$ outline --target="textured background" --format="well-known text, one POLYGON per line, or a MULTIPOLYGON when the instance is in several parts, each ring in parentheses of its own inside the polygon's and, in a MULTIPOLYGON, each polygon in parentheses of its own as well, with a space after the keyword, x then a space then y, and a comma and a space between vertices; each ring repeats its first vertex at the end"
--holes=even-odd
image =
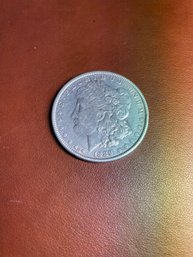
POLYGON ((193 2, 186 0, 146 0, 80 0, 0 0, 0 152, 0 256, 5 257, 166 257, 193 257, 193 252, 193 81, 193 2), (64 152, 52 135, 49 122, 49 113, 54 97, 63 84, 71 78, 81 73, 92 70, 107 70, 119 73, 127 77, 139 86, 147 100, 150 112, 150 123, 148 133, 140 147, 128 157, 112 163, 96 164, 80 161, 64 152))

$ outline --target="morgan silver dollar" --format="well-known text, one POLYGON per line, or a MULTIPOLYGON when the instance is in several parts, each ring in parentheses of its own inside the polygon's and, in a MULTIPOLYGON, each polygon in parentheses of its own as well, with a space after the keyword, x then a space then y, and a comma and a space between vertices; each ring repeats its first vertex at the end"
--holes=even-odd
POLYGON ((147 130, 149 117, 147 104, 144 97, 138 88, 128 79, 120 75, 111 72, 101 71, 93 71, 76 77, 63 86, 56 97, 52 109, 52 121, 53 129, 57 138, 63 147, 72 154, 81 159, 94 162, 104 162, 116 160, 125 156, 134 150, 142 142, 147 130))

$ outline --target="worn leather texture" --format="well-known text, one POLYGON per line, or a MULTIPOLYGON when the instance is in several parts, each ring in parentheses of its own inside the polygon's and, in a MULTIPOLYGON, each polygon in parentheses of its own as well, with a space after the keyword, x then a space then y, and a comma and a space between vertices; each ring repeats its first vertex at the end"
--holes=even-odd
POLYGON ((92 0, 0 0, 0 7, 0 173, 0 256, 5 257, 169 257, 193 257, 193 175, 193 150, 193 36, 192 32, 193 22, 193 2, 186 0, 159 1, 155 0, 92 0), (50 123, 50 110, 55 96, 64 83, 73 77, 91 70, 105 70, 120 73, 136 83, 146 97, 150 113, 150 121, 148 133, 139 147, 130 155, 117 161, 100 164, 81 161, 65 152, 54 137, 50 123))

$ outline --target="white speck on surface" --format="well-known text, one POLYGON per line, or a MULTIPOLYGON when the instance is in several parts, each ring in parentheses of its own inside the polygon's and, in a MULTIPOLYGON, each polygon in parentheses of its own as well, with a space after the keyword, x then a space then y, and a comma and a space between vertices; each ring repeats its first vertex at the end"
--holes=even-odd
POLYGON ((21 200, 13 199, 8 201, 11 203, 15 203, 19 204, 23 203, 21 200))

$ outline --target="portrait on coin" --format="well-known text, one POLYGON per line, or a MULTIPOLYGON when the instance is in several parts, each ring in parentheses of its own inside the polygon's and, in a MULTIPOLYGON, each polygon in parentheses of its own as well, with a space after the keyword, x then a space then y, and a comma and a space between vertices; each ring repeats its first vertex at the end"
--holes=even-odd
POLYGON ((85 137, 87 144, 88 151, 90 152, 97 148, 109 148, 114 146, 118 146, 121 141, 125 138, 132 134, 132 130, 129 123, 129 115, 131 107, 131 101, 129 93, 126 89, 118 87, 114 88, 107 84, 101 79, 96 80, 90 80, 87 84, 82 86, 77 90, 76 95, 76 103, 72 112, 71 117, 73 121, 73 128, 74 132, 80 136, 85 137))

